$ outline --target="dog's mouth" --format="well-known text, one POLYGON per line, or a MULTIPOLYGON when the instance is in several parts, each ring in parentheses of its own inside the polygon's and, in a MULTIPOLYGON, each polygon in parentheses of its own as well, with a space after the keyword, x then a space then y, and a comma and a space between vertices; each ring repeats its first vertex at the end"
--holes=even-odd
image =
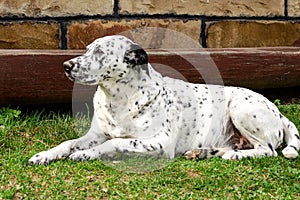
POLYGON ((96 79, 93 79, 89 80, 86 76, 82 75, 75 76, 70 73, 71 74, 67 73, 66 72, 66 76, 72 81, 76 83, 78 83, 84 85, 94 85, 98 83, 96 79))
POLYGON ((69 72, 65 72, 65 74, 67 77, 69 79, 74 82, 81 82, 87 78, 88 77, 82 74, 77 73, 72 71, 69 72))
POLYGON ((97 81, 95 80, 88 80, 83 83, 81 81, 81 84, 88 85, 93 85, 97 84, 97 81))
POLYGON ((75 82, 75 77, 72 76, 71 73, 69 73, 65 72, 66 75, 70 80, 75 82))

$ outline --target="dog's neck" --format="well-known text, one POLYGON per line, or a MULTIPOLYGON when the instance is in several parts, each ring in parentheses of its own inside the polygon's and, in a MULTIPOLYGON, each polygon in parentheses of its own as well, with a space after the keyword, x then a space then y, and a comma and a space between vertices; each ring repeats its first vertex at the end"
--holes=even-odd
POLYGON ((100 83, 99 86, 105 93, 107 98, 111 101, 115 98, 119 99, 128 98, 134 93, 139 90, 142 90, 144 86, 155 85, 159 84, 161 82, 162 76, 152 68, 150 64, 148 64, 148 66, 147 70, 141 70, 141 66, 138 70, 132 69, 127 75, 127 76, 121 79, 117 80, 106 80, 100 83))

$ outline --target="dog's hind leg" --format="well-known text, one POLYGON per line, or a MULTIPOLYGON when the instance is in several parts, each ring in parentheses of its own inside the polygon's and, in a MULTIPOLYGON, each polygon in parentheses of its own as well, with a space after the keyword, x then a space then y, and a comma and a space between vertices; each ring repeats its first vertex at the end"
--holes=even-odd
POLYGON ((246 139, 248 143, 252 145, 253 149, 234 149, 227 152, 221 158, 228 159, 238 159, 255 157, 272 156, 277 156, 276 148, 277 148, 282 144, 283 140, 283 125, 280 118, 280 114, 276 106, 261 96, 255 96, 255 98, 250 95, 246 97, 241 96, 237 97, 234 97, 228 106, 230 118, 234 127, 238 130, 242 137, 246 139))

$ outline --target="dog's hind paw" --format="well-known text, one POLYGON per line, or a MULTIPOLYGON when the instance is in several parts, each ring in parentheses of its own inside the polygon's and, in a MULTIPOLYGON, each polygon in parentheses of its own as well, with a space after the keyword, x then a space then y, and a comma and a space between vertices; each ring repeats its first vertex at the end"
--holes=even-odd
POLYGON ((282 154, 283 152, 284 157, 289 158, 296 158, 298 156, 298 152, 297 151, 294 147, 290 146, 288 146, 282 150, 282 154))

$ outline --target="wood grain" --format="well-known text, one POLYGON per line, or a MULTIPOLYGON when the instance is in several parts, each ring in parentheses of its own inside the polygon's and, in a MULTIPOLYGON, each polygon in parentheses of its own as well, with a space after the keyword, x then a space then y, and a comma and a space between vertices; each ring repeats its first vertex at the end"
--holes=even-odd
MULTIPOLYGON (((295 97, 299 97, 299 92, 296 88, 300 87, 300 47, 279 47, 277 48, 244 48, 222 49, 184 50, 148 50, 150 61, 155 68, 164 75, 173 77, 196 83, 222 84, 240 86, 263 91, 271 90, 275 92, 281 90, 291 91, 295 97)), ((65 76, 62 65, 63 62, 71 58, 82 54, 83 50, 0 50, 0 104, 33 104, 56 103, 67 103, 72 101, 72 97, 73 83, 65 76)), ((84 87, 77 90, 78 99, 82 98, 84 99, 91 89, 84 87)))

